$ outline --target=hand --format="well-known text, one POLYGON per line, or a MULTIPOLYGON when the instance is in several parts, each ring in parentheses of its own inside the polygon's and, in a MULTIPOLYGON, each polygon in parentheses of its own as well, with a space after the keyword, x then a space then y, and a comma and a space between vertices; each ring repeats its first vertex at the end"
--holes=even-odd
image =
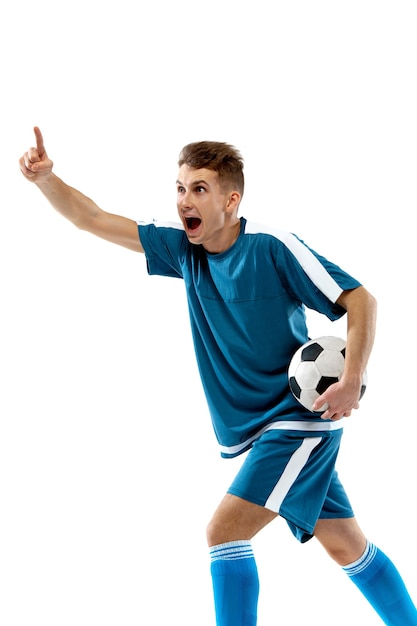
POLYGON ((349 417, 354 409, 359 409, 359 399, 360 391, 356 385, 349 385, 340 381, 329 386, 327 390, 316 400, 313 406, 313 411, 319 411, 325 409, 320 417, 325 420, 330 420, 337 421, 344 417, 349 417))
POLYGON ((36 148, 32 147, 23 155, 19 161, 20 169, 25 177, 32 182, 39 182, 40 180, 48 178, 52 172, 53 162, 48 157, 44 147, 43 138, 42 134, 39 128, 35 126, 34 131, 36 139, 36 148))

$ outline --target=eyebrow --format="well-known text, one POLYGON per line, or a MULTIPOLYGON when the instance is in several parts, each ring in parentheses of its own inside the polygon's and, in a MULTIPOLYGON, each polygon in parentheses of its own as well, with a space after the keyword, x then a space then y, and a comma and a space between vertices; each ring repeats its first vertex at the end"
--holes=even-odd
MULTIPOLYGON (((192 182, 192 186, 196 186, 202 184, 202 183, 208 186, 209 186, 209 184, 206 180, 202 179, 200 179, 192 182)), ((183 186, 184 186, 182 182, 179 179, 178 181, 177 179, 176 184, 183 186)))

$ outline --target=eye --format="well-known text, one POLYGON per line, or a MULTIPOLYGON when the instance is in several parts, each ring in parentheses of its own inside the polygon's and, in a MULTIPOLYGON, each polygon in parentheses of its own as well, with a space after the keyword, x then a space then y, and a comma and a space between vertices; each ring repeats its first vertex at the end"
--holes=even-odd
POLYGON ((205 192, 205 187, 201 186, 197 186, 196 189, 197 192, 200 193, 205 192))
POLYGON ((178 186, 177 189, 177 193, 184 193, 185 190, 183 186, 178 186))

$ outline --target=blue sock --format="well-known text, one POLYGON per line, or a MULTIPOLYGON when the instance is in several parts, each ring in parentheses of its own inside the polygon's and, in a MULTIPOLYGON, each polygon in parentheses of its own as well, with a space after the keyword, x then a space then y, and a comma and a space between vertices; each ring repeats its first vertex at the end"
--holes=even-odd
POLYGON ((210 547, 211 564, 216 620, 217 626, 255 626, 257 621, 257 608, 259 589, 259 582, 257 569, 250 541, 234 541, 210 547))
POLYGON ((364 554, 355 562, 342 568, 360 590, 370 603, 386 625, 391 626, 417 626, 417 610, 410 597, 403 581, 395 566, 385 554, 375 546, 368 542, 364 554))

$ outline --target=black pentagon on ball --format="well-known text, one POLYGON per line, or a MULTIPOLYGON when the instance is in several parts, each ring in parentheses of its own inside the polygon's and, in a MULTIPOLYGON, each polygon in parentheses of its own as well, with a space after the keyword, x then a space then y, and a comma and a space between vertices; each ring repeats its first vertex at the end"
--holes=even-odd
POLYGON ((300 399, 301 393, 301 389, 295 377, 293 376, 289 378, 289 384, 292 392, 296 398, 300 399))
POLYGON ((334 384, 340 380, 336 377, 330 377, 322 376, 316 388, 316 390, 320 395, 326 391, 330 385, 334 384))
POLYGON ((301 361, 315 361, 321 352, 323 352, 324 348, 322 346, 317 343, 313 343, 311 344, 306 346, 301 352, 301 361))

